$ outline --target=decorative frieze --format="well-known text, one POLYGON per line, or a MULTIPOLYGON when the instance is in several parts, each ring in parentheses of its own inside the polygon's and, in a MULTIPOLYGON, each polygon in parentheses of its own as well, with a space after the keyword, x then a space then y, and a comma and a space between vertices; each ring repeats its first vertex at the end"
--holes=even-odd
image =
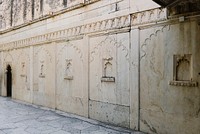
POLYGON ((129 15, 121 16, 109 19, 99 21, 78 26, 49 33, 21 40, 7 43, 5 44, 0 44, 0 50, 4 50, 2 51, 14 49, 31 46, 33 45, 44 44, 50 42, 63 40, 67 40, 74 37, 82 36, 82 35, 91 33, 98 32, 113 30, 119 30, 125 28, 130 28, 131 25, 134 26, 143 24, 148 23, 161 21, 166 19, 166 10, 164 9, 152 9, 154 10, 150 10, 142 12, 135 13, 131 15, 129 15))
POLYGON ((139 12, 131 15, 131 24, 132 26, 145 24, 150 23, 162 21, 167 19, 167 10, 164 8, 158 8, 156 9, 148 10, 143 12, 139 12))

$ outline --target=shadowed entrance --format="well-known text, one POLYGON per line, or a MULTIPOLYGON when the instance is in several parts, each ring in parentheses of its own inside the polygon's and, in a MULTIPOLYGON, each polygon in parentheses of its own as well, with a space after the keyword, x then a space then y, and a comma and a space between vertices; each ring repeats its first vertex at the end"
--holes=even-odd
POLYGON ((11 73, 12 70, 10 65, 8 65, 6 69, 7 70, 6 74, 7 78, 6 83, 7 93, 7 97, 11 97, 12 95, 12 71, 11 73))

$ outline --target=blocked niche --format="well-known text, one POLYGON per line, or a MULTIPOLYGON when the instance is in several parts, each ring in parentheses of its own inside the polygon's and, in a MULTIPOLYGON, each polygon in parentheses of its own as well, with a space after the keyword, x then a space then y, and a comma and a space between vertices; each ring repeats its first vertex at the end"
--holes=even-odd
POLYGON ((72 65, 72 59, 66 59, 65 62, 65 72, 64 79, 69 80, 73 80, 73 72, 72 68, 73 70, 72 65))
POLYGON ((183 86, 196 87, 198 83, 194 81, 193 82, 192 73, 192 55, 190 54, 185 54, 183 55, 174 55, 173 58, 173 81, 170 81, 169 84, 175 86, 183 86))
POLYGON ((104 58, 103 61, 103 68, 102 66, 103 70, 102 69, 103 74, 101 80, 101 82, 115 82, 115 77, 113 77, 113 58, 111 57, 109 58, 104 58))

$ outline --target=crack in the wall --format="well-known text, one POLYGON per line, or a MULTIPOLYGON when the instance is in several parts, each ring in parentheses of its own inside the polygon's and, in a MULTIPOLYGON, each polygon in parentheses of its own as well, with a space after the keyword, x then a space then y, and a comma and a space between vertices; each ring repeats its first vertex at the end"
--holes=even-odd
POLYGON ((141 120, 150 130, 152 132, 158 134, 157 130, 153 127, 152 127, 148 124, 146 120, 141 120))

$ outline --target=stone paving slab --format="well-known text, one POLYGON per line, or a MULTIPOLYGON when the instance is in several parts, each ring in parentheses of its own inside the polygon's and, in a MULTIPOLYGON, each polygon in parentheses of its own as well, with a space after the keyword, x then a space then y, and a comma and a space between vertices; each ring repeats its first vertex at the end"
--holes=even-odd
POLYGON ((135 134, 139 132, 134 132, 126 129, 110 126, 93 120, 78 116, 70 114, 65 113, 60 111, 54 111, 50 109, 46 108, 42 108, 38 106, 28 104, 10 99, 11 98, 0 97, 0 134, 135 134))

